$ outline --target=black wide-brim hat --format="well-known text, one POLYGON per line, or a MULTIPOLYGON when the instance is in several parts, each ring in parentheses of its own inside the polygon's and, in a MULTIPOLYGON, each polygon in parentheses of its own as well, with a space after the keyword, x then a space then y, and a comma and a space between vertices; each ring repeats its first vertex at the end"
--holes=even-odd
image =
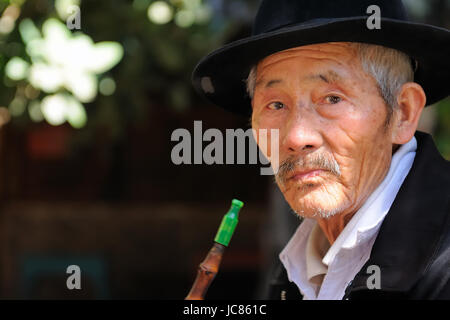
POLYGON ((396 49, 405 53, 417 62, 413 80, 422 86, 427 96, 427 105, 430 105, 448 96, 450 92, 450 31, 439 27, 409 21, 401 0, 263 0, 258 11, 251 36, 228 44, 204 57, 193 71, 192 81, 196 90, 209 101, 232 112, 251 115, 251 101, 246 89, 246 80, 252 66, 256 65, 260 60, 274 53, 295 47, 330 42, 359 42, 380 45, 396 49), (380 29, 369 29, 367 22, 372 13, 366 9, 372 5, 377 5, 380 9, 380 29))

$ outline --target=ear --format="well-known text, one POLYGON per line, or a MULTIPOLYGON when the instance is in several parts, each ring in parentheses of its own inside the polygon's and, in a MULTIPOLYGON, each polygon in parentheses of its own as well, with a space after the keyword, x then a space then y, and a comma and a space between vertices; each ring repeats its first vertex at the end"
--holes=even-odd
POLYGON ((398 105, 395 111, 395 118, 394 125, 392 129, 392 144, 403 144, 409 141, 413 137, 418 125, 418 122, 421 114, 426 103, 426 96, 424 90, 419 84, 412 82, 408 82, 403 85, 397 97, 397 101, 398 105))

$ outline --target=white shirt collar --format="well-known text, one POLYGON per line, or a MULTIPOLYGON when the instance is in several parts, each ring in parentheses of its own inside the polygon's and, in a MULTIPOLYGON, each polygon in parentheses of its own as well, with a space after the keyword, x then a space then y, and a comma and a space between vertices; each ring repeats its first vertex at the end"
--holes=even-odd
POLYGON ((322 261, 322 259, 330 248, 330 244, 320 228, 320 226, 316 223, 309 234, 306 245, 306 272, 308 280, 317 284, 321 284, 323 276, 327 273, 327 266, 322 261))
MULTIPOLYGON (((356 261, 362 266, 363 258, 368 259, 372 246, 382 222, 389 210, 397 194, 413 163, 417 146, 417 142, 414 136, 409 142, 401 146, 393 155, 389 170, 384 179, 348 223, 331 247, 314 219, 307 219, 303 221, 279 256, 286 269, 289 280, 295 282, 306 298, 313 298, 317 296, 322 278, 320 275, 325 275, 332 267, 346 271, 344 265, 352 264, 356 261), (336 265, 338 255, 345 252, 346 261, 341 261, 336 265)), ((334 286, 343 292, 332 292, 330 296, 342 296, 345 288, 334 286)), ((356 273, 346 275, 351 281, 356 273)))

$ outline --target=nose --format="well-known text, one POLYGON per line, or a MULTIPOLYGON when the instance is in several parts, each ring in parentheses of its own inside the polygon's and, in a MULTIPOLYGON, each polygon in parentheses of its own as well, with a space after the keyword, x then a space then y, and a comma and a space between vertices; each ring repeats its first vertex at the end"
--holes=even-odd
POLYGON ((323 143, 323 138, 319 130, 317 129, 313 119, 298 114, 296 117, 291 118, 286 127, 284 136, 282 140, 282 148, 289 155, 298 154, 305 155, 313 152, 321 147, 323 143))

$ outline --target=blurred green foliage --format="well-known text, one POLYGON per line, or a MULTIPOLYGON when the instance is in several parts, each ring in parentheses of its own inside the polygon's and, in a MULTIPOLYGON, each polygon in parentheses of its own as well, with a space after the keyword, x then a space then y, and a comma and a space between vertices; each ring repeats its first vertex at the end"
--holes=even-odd
POLYGON ((438 148, 443 155, 447 160, 450 160, 450 99, 448 98, 438 103, 436 107, 437 111, 437 118, 435 130, 433 135, 434 135, 438 148))
MULTIPOLYGON (((116 90, 112 96, 99 96, 93 101, 85 104, 88 117, 85 136, 91 136, 97 127, 107 128, 112 139, 120 139, 127 125, 145 125, 149 111, 153 108, 169 107, 175 112, 186 112, 200 101, 193 91, 190 81, 191 72, 197 62, 207 53, 218 47, 244 24, 248 23, 247 19, 252 11, 250 7, 256 1, 227 1, 173 0, 164 2, 173 10, 173 18, 167 23, 161 25, 150 20, 149 7, 157 1, 145 0, 119 0, 113 1, 101 0, 83 1, 67 0, 58 1, 38 0, 33 1, 19 0, 1 0, 0 5, 0 13, 12 5, 20 7, 20 14, 14 22, 14 28, 9 32, 0 34, 0 107, 7 107, 17 94, 22 96, 26 86, 24 80, 14 81, 5 76, 5 67, 8 61, 17 56, 30 63, 25 44, 17 27, 26 19, 34 22, 38 29, 50 18, 56 18, 64 22, 58 12, 58 3, 80 3, 81 13, 80 30, 71 30, 74 35, 81 32, 92 38, 94 42, 114 41, 120 43, 124 49, 124 56, 121 62, 113 69, 99 76, 97 80, 114 79, 116 90), (200 12, 197 20, 186 21, 187 11, 200 12), (180 11, 184 19, 177 19, 180 11), (235 14, 236 9, 240 14, 235 14)), ((33 108, 31 101, 19 101, 12 125, 25 127, 30 121, 30 112, 19 112, 24 108, 33 108)), ((42 99, 45 94, 33 87, 35 99, 42 99)))

